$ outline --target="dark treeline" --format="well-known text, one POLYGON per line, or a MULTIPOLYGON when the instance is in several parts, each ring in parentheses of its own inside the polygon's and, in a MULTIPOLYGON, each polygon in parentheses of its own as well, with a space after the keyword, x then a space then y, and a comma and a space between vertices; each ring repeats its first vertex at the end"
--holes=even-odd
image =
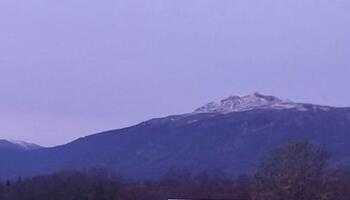
POLYGON ((185 172, 170 172, 162 179, 158 181, 145 181, 141 182, 129 181, 103 170, 77 171, 66 171, 44 176, 40 176, 10 181, 1 181, 0 186, 0 200, 144 200, 162 200, 170 198, 203 199, 227 199, 250 200, 350 200, 350 173, 346 170, 329 168, 329 154, 324 147, 307 142, 294 142, 282 148, 276 149, 268 157, 257 169, 255 173, 250 176, 234 178, 220 174, 209 174, 203 173, 195 176, 185 172))

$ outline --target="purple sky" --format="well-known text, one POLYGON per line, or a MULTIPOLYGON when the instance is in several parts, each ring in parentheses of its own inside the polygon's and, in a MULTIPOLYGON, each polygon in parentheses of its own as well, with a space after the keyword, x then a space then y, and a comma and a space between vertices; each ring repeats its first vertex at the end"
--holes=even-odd
POLYGON ((350 106, 350 0, 124 0, 0 0, 0 138, 9 138, 29 141, 48 146, 62 144, 82 136, 105 130, 118 128, 134 124, 153 117, 189 112, 205 103, 234 94, 243 95, 257 91, 301 102, 310 102, 338 106, 350 106))

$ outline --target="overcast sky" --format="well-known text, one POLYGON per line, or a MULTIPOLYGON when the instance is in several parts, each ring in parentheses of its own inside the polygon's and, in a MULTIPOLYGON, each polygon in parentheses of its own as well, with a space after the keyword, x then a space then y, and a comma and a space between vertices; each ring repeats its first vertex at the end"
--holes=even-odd
POLYGON ((344 0, 76 0, 0 0, 0 138, 23 140, 49 146, 65 143, 82 136, 105 130, 125 127, 155 117, 189 112, 205 103, 235 94, 244 95, 257 91, 297 101, 338 106, 350 106, 350 0, 344 0))

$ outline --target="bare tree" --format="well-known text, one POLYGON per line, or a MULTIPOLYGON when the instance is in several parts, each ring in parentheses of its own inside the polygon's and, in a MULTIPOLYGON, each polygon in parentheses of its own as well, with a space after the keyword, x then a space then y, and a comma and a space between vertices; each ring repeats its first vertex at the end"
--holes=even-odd
POLYGON ((291 143, 285 147, 273 151, 270 155, 262 164, 255 174, 255 191, 253 195, 255 200, 299 200, 324 199, 325 193, 323 178, 326 173, 326 166, 329 156, 328 151, 322 146, 305 141, 300 142, 295 142, 291 143))

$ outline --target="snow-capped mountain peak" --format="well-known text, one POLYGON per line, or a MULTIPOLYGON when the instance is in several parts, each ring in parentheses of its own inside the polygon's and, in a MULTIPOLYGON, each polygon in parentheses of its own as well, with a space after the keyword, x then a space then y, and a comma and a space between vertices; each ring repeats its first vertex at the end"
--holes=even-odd
POLYGON ((6 140, 11 143, 12 143, 12 144, 17 146, 24 150, 32 150, 42 148, 42 147, 36 144, 32 143, 24 142, 25 141, 13 140, 6 140))
MULTIPOLYGON (((250 95, 239 97, 241 96, 231 96, 218 102, 212 102, 201 107, 195 110, 194 113, 221 113, 238 112, 259 109, 276 109, 280 110, 287 109, 296 109, 302 111, 308 110, 307 104, 296 103, 289 100, 283 100, 273 96, 264 95, 256 92, 256 93, 250 95)), ((324 109, 327 107, 319 106, 313 106, 313 108, 320 108, 324 109)))

